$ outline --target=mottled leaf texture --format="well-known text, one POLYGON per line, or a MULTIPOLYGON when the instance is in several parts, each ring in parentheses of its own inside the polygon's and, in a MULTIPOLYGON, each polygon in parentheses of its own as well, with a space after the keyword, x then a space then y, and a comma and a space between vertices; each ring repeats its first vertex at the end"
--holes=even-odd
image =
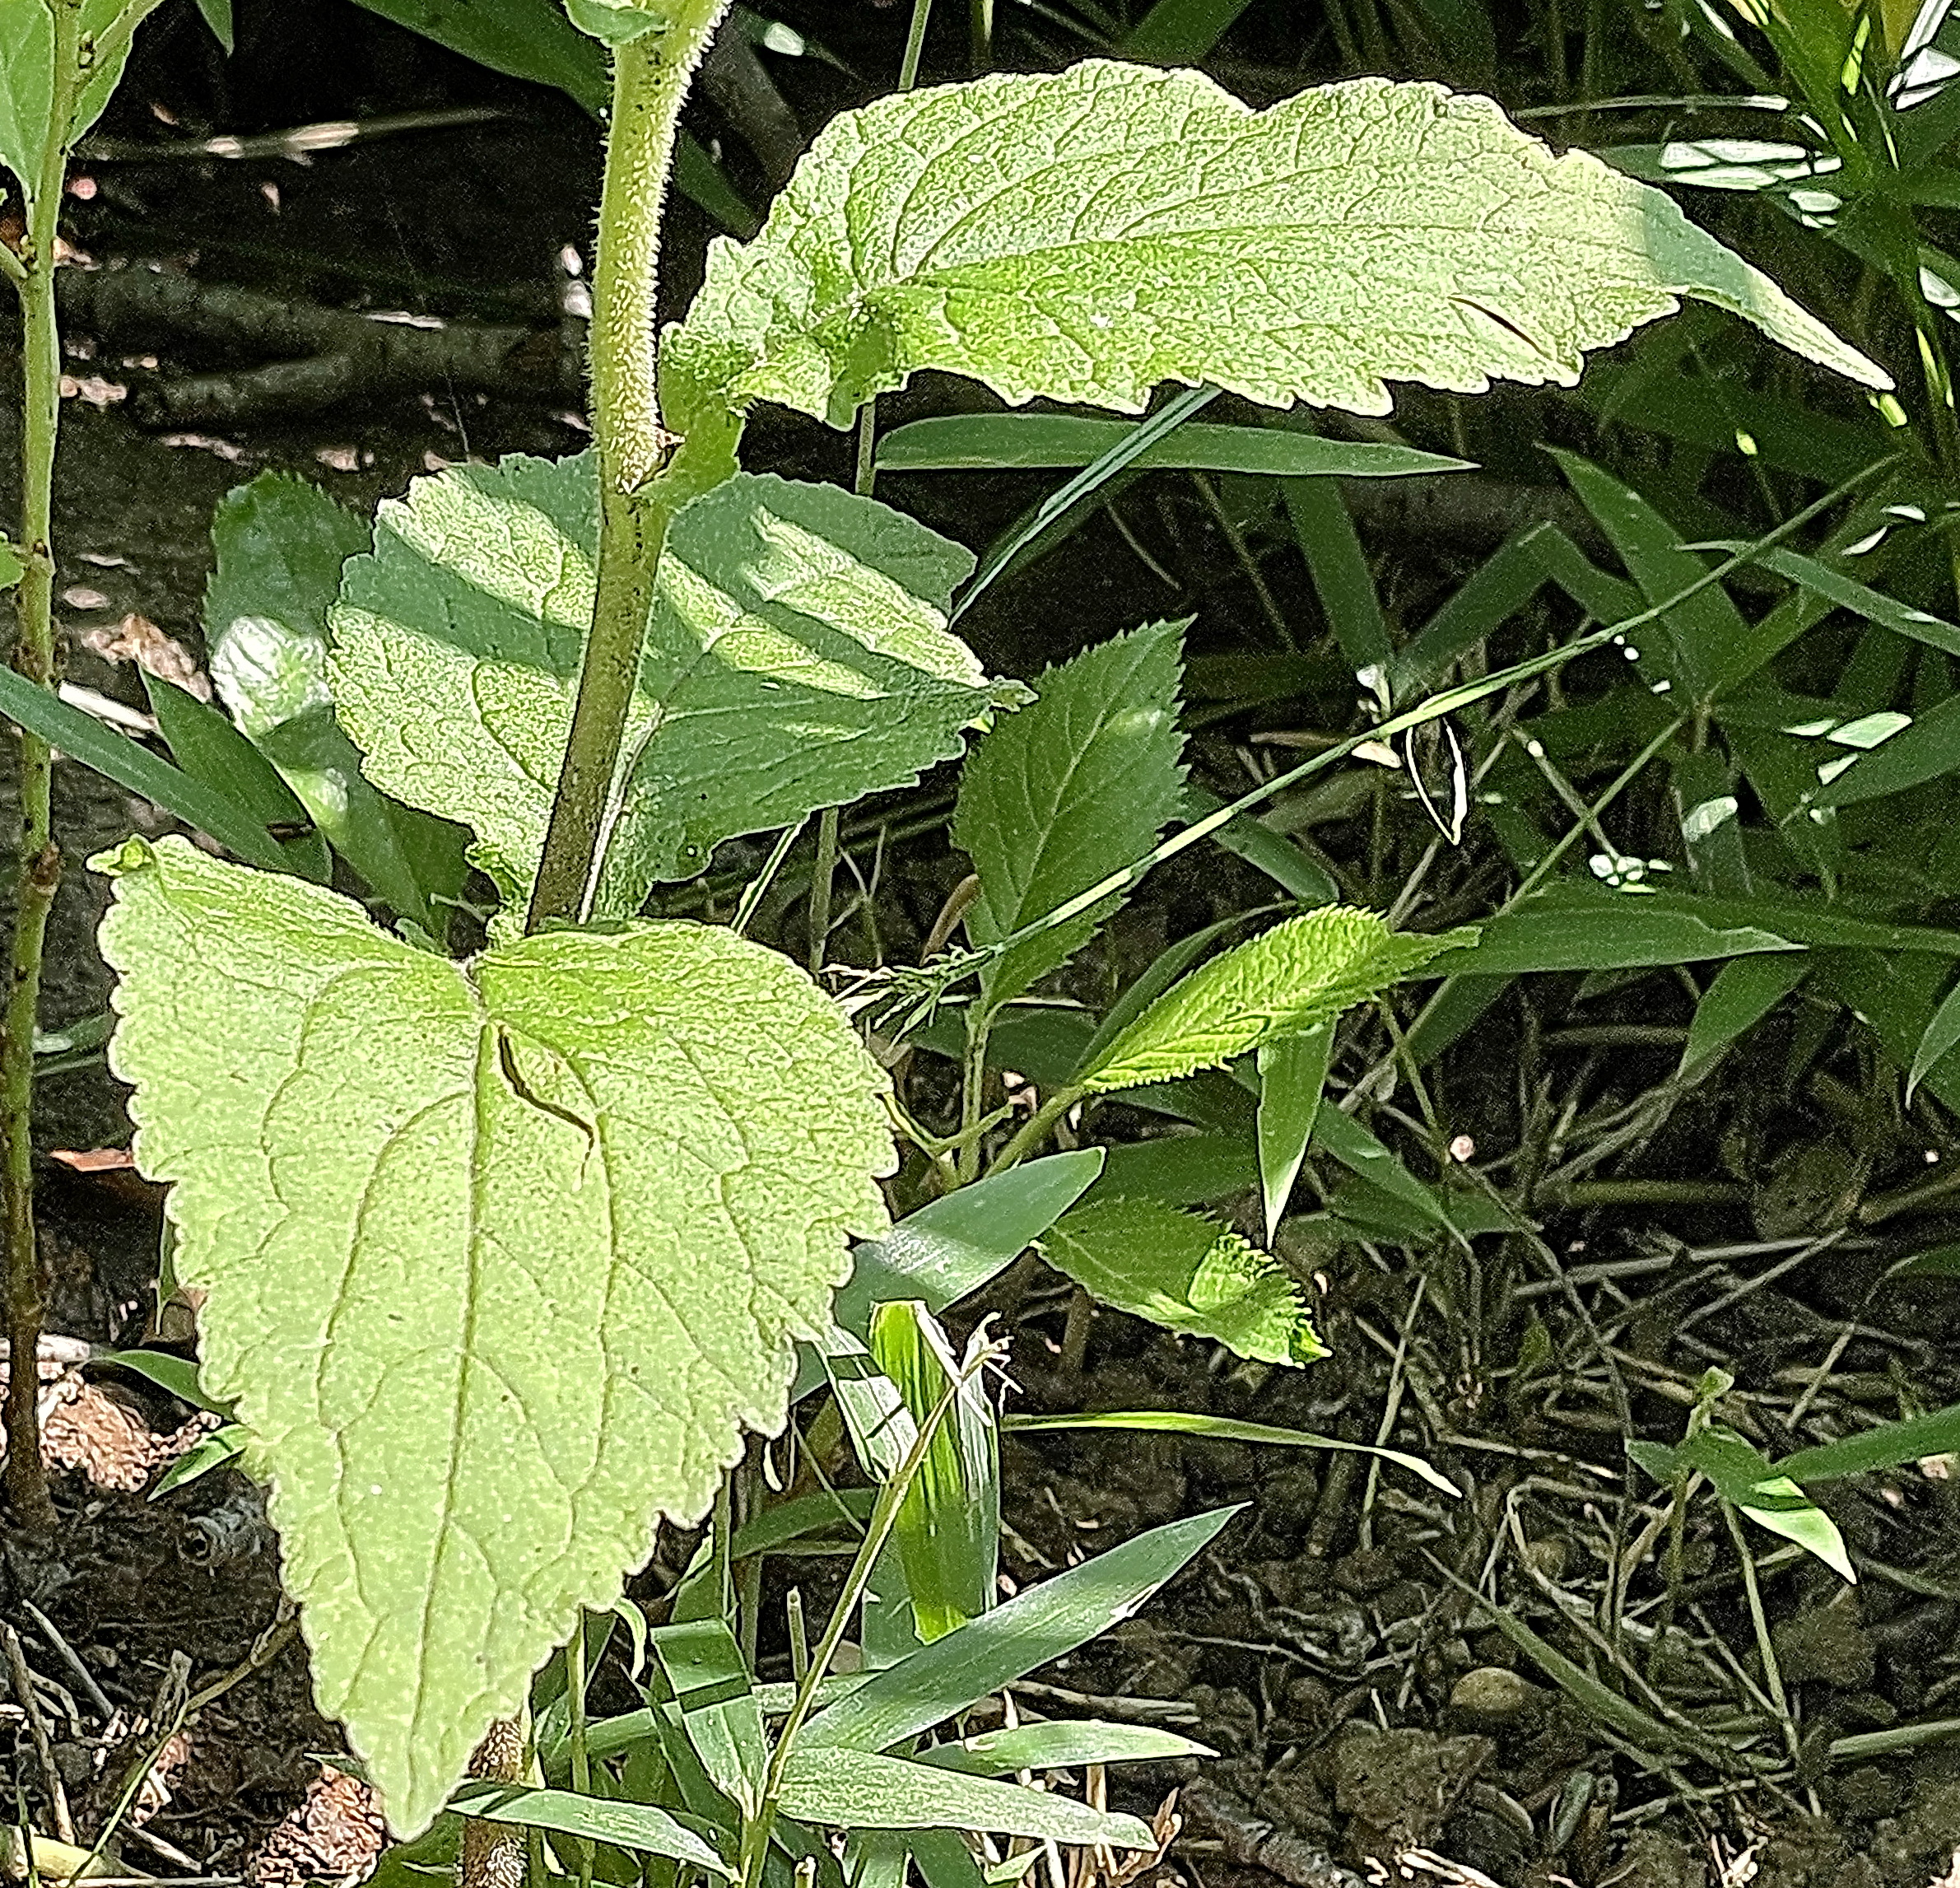
POLYGON ((1468 929, 1440 935, 1394 932, 1376 914, 1354 907, 1326 907, 1298 916, 1210 960, 1166 991, 1114 1041, 1083 1082, 1093 1092, 1105 1092, 1172 1079, 1222 1065, 1262 1045, 1308 1029, 1419 970, 1441 951, 1473 944, 1477 933, 1468 929))
POLYGON ((884 99, 831 121, 751 244, 713 247, 702 291, 663 352, 672 411, 770 399, 843 426, 864 399, 928 367, 970 375, 1015 403, 1041 396, 1138 412, 1162 381, 1212 382, 1270 405, 1306 401, 1374 414, 1390 411, 1390 380, 1481 392, 1495 379, 1571 385, 1585 357, 1695 297, 1741 314, 1782 344, 1869 386, 1889 385, 1886 375, 1791 301, 1770 279, 1688 221, 1669 198, 1576 151, 1560 156, 1515 128, 1490 100, 1372 77, 1313 89, 1255 113, 1200 74, 1091 60, 1057 75, 1006 75, 884 99))
POLYGON ((739 1450, 741 1425, 772 1433, 784 1422, 793 1337, 817 1336, 849 1263, 846 1238, 884 1228, 875 1173, 890 1163, 877 1072, 832 1005, 785 958, 722 930, 674 922, 527 938, 461 966, 396 942, 349 900, 293 878, 251 873, 170 838, 105 859, 117 881, 103 949, 121 975, 113 1066, 133 1085, 138 1167, 170 1183, 178 1277, 203 1294, 202 1382, 235 1407, 264 1447, 287 1587, 300 1604, 321 1709, 343 1719, 402 1835, 433 1818, 489 1722, 517 1711, 533 1670, 646 1558, 656 1516, 697 1518, 739 1450))
MULTIPOLYGON (((924 768, 961 751, 963 730, 997 699, 971 651, 945 627, 952 590, 973 567, 970 553, 889 508, 836 488, 740 474, 685 507, 670 529, 627 739, 625 782, 598 907, 599 916, 631 914, 654 882, 697 874, 720 839, 792 823, 812 809, 914 781, 924 768)), ((598 510, 590 455, 556 463, 512 456, 496 468, 459 467, 414 482, 406 500, 382 506, 373 556, 351 562, 334 617, 334 697, 375 783, 405 800, 465 823, 477 835, 473 855, 516 905, 528 890, 548 817, 592 604, 598 510)))
POLYGON ((1242 1357, 1279 1364, 1304 1364, 1327 1354, 1311 1324, 1301 1291, 1276 1260, 1218 1221, 1144 1198, 1118 1198, 1084 1206, 1065 1214, 1038 1243, 1048 1261, 1100 1300, 1181 1333, 1217 1340, 1242 1357))
MULTIPOLYGON (((1110 639, 1036 678, 1036 703, 999 723, 981 743, 963 771, 952 832, 953 841, 973 860, 980 887, 965 921, 973 944, 983 948, 999 942, 1147 853, 1182 804, 1181 736, 1177 728, 1182 626, 1157 624, 1110 639)), ((1065 962, 1120 900, 1114 895, 1087 914, 1029 939, 988 964, 981 976, 983 1001, 990 1010, 1065 962)))

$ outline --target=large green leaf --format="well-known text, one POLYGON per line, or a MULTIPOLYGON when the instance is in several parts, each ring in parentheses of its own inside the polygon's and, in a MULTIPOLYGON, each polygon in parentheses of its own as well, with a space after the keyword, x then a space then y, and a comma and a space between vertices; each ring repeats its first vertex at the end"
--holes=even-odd
POLYGON ((1039 1242, 1045 1258, 1101 1300, 1182 1333, 1216 1339, 1243 1357, 1282 1364, 1302 1364, 1328 1354, 1313 1330, 1299 1289, 1275 1260, 1217 1221, 1143 1198, 1115 1198, 1078 1208, 1064 1216, 1039 1242))
MULTIPOLYGON (((952 589, 972 569, 970 553, 887 507, 839 489, 743 474, 686 506, 669 531, 627 737, 628 770, 598 903, 601 915, 631 914, 654 882, 699 873, 722 838, 793 823, 811 810, 915 781, 922 769, 961 750, 963 729, 998 699, 971 651, 945 628, 952 589)), ((591 617, 598 527, 597 479, 590 455, 556 463, 519 456, 415 481, 406 500, 383 506, 372 556, 350 563, 333 619, 335 699, 377 785, 410 802, 464 822, 477 836, 473 855, 518 903, 533 877, 555 790, 580 654, 591 617)))
POLYGON ((1374 414, 1390 411, 1390 380, 1480 392, 1494 379, 1572 385, 1589 351, 1613 344, 1692 296, 1742 314, 1781 343, 1873 387, 1888 377, 1791 301, 1771 280, 1688 222, 1669 198, 1576 151, 1560 156, 1511 126, 1490 100, 1370 78, 1307 91, 1256 114, 1199 74, 1092 60, 1058 75, 1005 75, 883 99, 831 121, 749 246, 715 245, 701 294, 663 352, 669 413, 679 417, 770 399, 843 426, 864 400, 929 367, 971 375, 1016 404, 1038 395, 1138 412, 1162 381, 1210 382, 1272 405, 1305 400, 1374 414))
POLYGON ((792 1337, 818 1333, 847 1264, 846 1235, 881 1231, 885 1213, 872 1176, 891 1151, 876 1098, 883 1084, 835 1009, 786 959, 723 930, 677 922, 542 936, 493 949, 467 968, 395 941, 330 890, 214 861, 180 840, 124 848, 102 944, 122 977, 112 1065, 134 1086, 139 1167, 169 1182, 179 1278, 204 1293, 203 1382, 235 1406, 264 1448, 288 1587, 301 1604, 321 1708, 344 1720, 401 1833, 414 1834, 436 1813, 487 1723, 518 1709, 531 1673, 587 1609, 604 1610, 648 1551, 655 1517, 697 1517, 740 1447, 739 1425, 773 1432, 784 1421, 792 1337))
POLYGON ((215 566, 205 597, 204 618, 213 683, 238 726, 278 772, 333 846, 389 908, 439 935, 447 919, 432 901, 459 897, 464 875, 461 837, 454 827, 387 799, 362 776, 359 754, 334 717, 328 674, 327 613, 338 593, 344 562, 372 545, 370 526, 318 488, 289 475, 267 473, 226 494, 212 524, 215 566))
MULTIPOLYGON (((980 888, 966 918, 969 937, 980 948, 998 943, 1148 851, 1180 806, 1183 781, 1176 720, 1181 625, 1159 624, 1110 639, 1036 679, 1036 702, 993 729, 964 770, 952 829, 953 841, 973 860, 980 888)), ((984 1004, 991 1010, 1066 961, 1120 901, 1120 893, 1078 919, 1031 938, 988 964, 981 977, 984 1004)))
POLYGON ((1178 1079, 1203 1069, 1217 1067, 1268 1042, 1302 1033, 1419 970, 1442 951, 1474 944, 1477 933, 1469 929, 1439 935, 1394 932, 1380 916, 1364 909, 1324 907, 1291 919, 1208 962, 1166 992, 1114 1041, 1082 1079, 1092 1091, 1104 1092, 1178 1079))

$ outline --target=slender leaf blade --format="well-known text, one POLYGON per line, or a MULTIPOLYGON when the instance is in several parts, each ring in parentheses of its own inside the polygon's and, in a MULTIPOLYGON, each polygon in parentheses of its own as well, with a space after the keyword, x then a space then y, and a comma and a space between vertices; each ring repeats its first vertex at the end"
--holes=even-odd
POLYGON ((872 1679, 808 1721, 802 1741, 810 1746, 878 1751, 924 1732, 1026 1673, 1063 1656, 1138 1611, 1240 1511, 1231 1506, 1148 1531, 1095 1558, 1023 1592, 872 1679))
POLYGON ((1148 1827, 1134 1816, 1100 1811, 1058 1793, 968 1775, 950 1769, 859 1750, 799 1745, 791 1751, 784 1769, 782 1802, 786 1812, 819 1825, 882 1829, 952 1828, 1024 1835, 1083 1846, 1101 1844, 1133 1849, 1153 1850, 1157 1845, 1148 1827))

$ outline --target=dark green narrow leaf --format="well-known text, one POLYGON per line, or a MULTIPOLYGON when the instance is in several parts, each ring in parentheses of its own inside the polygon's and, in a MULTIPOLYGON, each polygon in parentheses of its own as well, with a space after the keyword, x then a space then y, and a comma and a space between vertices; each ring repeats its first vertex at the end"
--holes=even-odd
POLYGON ((172 683, 145 672, 142 679, 161 733, 178 765, 237 805, 246 816, 274 830, 287 826, 296 830, 281 842, 291 861, 288 868, 319 883, 328 882, 332 862, 325 840, 314 827, 308 813, 274 768, 224 714, 172 683))
POLYGON ((1300 549, 1306 561, 1326 619, 1352 669, 1357 675, 1371 669, 1386 674, 1395 652, 1367 559, 1338 487, 1326 482, 1296 481, 1284 487, 1285 501, 1300 549))
POLYGON ((1760 1020, 1804 979, 1813 960, 1804 952, 1745 955, 1725 964, 1701 999, 1691 1023, 1679 1068, 1683 1075, 1706 1064, 1760 1020))
MULTIPOLYGON (((878 442, 877 461, 880 472, 1082 467, 1134 439, 1136 423, 1048 413, 1011 413, 935 416, 896 428, 878 442)), ((1396 477, 1469 469, 1468 462, 1396 445, 1335 440, 1311 433, 1274 428, 1186 422, 1126 460, 1134 469, 1188 469, 1285 477, 1396 477)))
POLYGON ((292 870, 292 861, 263 827, 222 795, 139 744, 30 683, 11 668, 0 667, 0 712, 75 759, 206 833, 249 862, 279 874, 292 870))
POLYGON ((1123 42, 1120 49, 1126 57, 1145 62, 1167 64, 1196 64, 1208 56, 1250 3, 1250 0, 1158 0, 1123 42))

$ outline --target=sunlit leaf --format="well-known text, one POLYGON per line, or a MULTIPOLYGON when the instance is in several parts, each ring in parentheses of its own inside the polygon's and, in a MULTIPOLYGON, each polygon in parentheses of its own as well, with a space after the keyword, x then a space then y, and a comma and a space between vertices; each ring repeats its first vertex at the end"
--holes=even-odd
POLYGON ((848 1262, 846 1236, 881 1231, 885 1211, 871 1174, 890 1158, 876 1071, 836 1008, 785 958, 723 930, 677 922, 526 938, 460 966, 393 939, 351 902, 301 880, 230 866, 170 838, 130 843, 105 865, 118 875, 103 950, 121 976, 112 1067, 133 1084, 139 1168, 168 1182, 179 1278, 203 1294, 201 1384, 235 1406, 263 1451, 287 1587, 301 1606, 320 1708, 345 1723, 400 1832, 412 1834, 437 1813, 488 1723, 518 1709, 532 1673, 587 1609, 603 1612, 647 1553, 656 1516, 697 1519, 750 1428, 772 1433, 784 1421, 794 1337, 818 1336, 848 1262))

